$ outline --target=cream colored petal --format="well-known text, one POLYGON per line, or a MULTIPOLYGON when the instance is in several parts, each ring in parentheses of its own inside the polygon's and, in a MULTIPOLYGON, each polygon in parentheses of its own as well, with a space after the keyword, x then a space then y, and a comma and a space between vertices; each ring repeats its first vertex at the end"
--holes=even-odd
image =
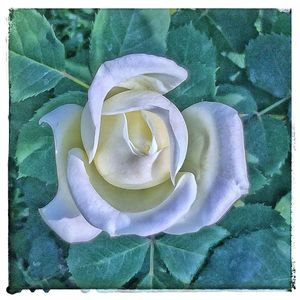
POLYGON ((151 187, 166 181, 169 177, 169 149, 167 148, 151 154, 139 154, 139 149, 136 150, 129 139, 126 119, 124 114, 120 114, 113 116, 103 116, 101 133, 99 146, 95 156, 94 161, 96 167, 105 180, 112 184, 121 188, 130 189, 143 189, 151 187))
POLYGON ((187 72, 174 62, 166 58, 143 54, 130 54, 104 63, 99 68, 88 92, 88 101, 83 111, 81 123, 81 129, 84 147, 88 155, 90 163, 93 159, 97 148, 100 130, 100 118, 103 102, 107 95, 113 87, 117 87, 139 88, 149 86, 157 92, 161 93, 165 93, 171 90, 177 86, 187 78, 187 72))
POLYGON ((168 131, 166 126, 161 118, 155 114, 148 111, 142 111, 142 114, 150 129, 153 137, 155 140, 156 145, 158 149, 162 149, 166 147, 169 147, 170 143, 169 138, 168 131))
POLYGON ((170 175, 173 182, 184 161, 186 155, 188 140, 188 134, 184 119, 177 107, 166 98, 158 93, 146 91, 126 91, 110 98, 105 101, 102 112, 103 115, 115 115, 117 114, 140 110, 146 110, 158 115, 163 120, 168 131, 170 146, 170 175))
POLYGON ((236 111, 228 106, 220 103, 210 102, 202 102, 191 106, 182 112, 187 125, 189 134, 189 143, 186 160, 181 170, 186 171, 193 172, 196 178, 198 187, 196 200, 187 214, 173 226, 165 232, 175 234, 179 234, 196 231, 205 226, 215 223, 221 218, 237 199, 248 192, 249 184, 247 176, 247 171, 244 146, 243 129, 242 123, 236 111))
POLYGON ((130 112, 125 114, 127 122, 128 132, 128 137, 131 142, 140 152, 140 153, 147 154, 149 151, 151 147, 152 141, 152 133, 148 125, 144 119, 141 111, 133 111, 135 112, 130 112))
POLYGON ((92 239, 102 231, 90 225, 83 217, 76 206, 69 191, 68 184, 66 178, 67 158, 67 154, 70 149, 74 147, 79 147, 82 145, 80 135, 80 121, 82 109, 79 105, 71 104, 67 104, 55 109, 44 116, 40 119, 40 123, 46 123, 51 126, 54 135, 56 160, 58 183, 58 190, 54 199, 47 205, 39 210, 42 217, 52 230, 53 230, 64 240, 70 243, 87 241, 92 239))
POLYGON ((175 223, 182 216, 187 212, 195 199, 196 191, 196 183, 194 177, 191 173, 182 173, 178 174, 175 188, 169 181, 163 184, 150 189, 137 191, 120 189, 110 185, 101 178, 95 169, 92 164, 88 164, 87 158, 83 151, 79 149, 73 149, 69 152, 68 169, 68 180, 72 195, 78 207, 86 219, 96 227, 106 231, 111 235, 134 234, 145 236, 159 233, 175 223), (151 208, 141 212, 129 212, 121 211, 115 208, 109 203, 114 197, 117 202, 125 201, 134 203, 139 206, 139 201, 152 202, 154 198, 158 203, 151 208))

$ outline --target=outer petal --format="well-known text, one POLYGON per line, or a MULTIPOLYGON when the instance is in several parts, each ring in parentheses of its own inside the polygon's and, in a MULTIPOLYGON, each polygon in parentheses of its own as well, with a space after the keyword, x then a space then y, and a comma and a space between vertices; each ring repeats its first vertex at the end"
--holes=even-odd
POLYGON ((118 86, 123 88, 136 89, 142 89, 153 90, 163 94, 173 89, 187 78, 187 72, 174 62, 166 58, 143 54, 131 54, 104 63, 98 70, 89 90, 88 97, 88 101, 83 111, 81 123, 81 129, 84 147, 88 155, 90 163, 93 159, 97 148, 100 129, 100 118, 103 102, 110 90, 114 87, 118 86))
POLYGON ((51 126, 54 135, 56 160, 58 183, 58 190, 54 199, 47 205, 39 210, 41 215, 46 223, 64 240, 70 243, 75 242, 82 242, 90 240, 97 236, 101 231, 88 223, 83 217, 77 208, 73 200, 69 190, 66 178, 67 158, 67 153, 71 148, 81 146, 80 129, 80 121, 82 110, 81 106, 73 104, 66 104, 52 111, 41 118, 40 123, 46 122, 51 126))
POLYGON ((196 199, 189 212, 176 224, 165 232, 175 234, 179 234, 196 231, 203 227, 217 222, 225 213, 237 199, 248 192, 249 185, 247 174, 242 123, 237 112, 233 109, 220 103, 206 102, 202 102, 191 106, 182 112, 187 125, 189 134, 189 145, 186 160, 182 169, 185 171, 193 172, 196 178, 198 187, 197 195, 196 199))
POLYGON ((170 142, 170 161, 171 159, 170 172, 171 178, 173 182, 177 173, 181 167, 186 156, 188 141, 188 135, 185 122, 180 112, 175 105, 166 98, 158 93, 146 91, 128 91, 116 95, 105 101, 102 112, 103 115, 112 115, 139 110, 147 110, 156 114, 163 120, 168 130, 170 142))
POLYGON ((182 173, 178 174, 176 186, 170 190, 168 186, 164 187, 159 191, 155 190, 148 196, 161 197, 163 201, 158 205, 151 209, 141 212, 133 213, 120 211, 108 203, 106 197, 111 197, 113 193, 117 193, 117 196, 121 199, 129 197, 129 199, 134 192, 138 192, 140 196, 147 196, 147 194, 140 191, 128 191, 120 189, 116 192, 114 187, 105 182, 97 173, 93 165, 89 164, 83 151, 79 149, 74 149, 69 152, 68 171, 68 180, 71 192, 79 208, 86 219, 93 225, 106 231, 111 235, 134 234, 145 236, 151 235, 162 231, 171 226, 189 210, 196 196, 196 183, 194 177, 191 173, 182 173))

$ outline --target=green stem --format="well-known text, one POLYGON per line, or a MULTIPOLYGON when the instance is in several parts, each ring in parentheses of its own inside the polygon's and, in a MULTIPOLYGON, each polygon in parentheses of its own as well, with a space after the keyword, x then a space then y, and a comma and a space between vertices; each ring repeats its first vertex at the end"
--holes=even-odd
POLYGON ((64 76, 77 84, 87 89, 89 89, 89 85, 85 83, 77 78, 65 72, 62 72, 64 76))
POLYGON ((259 112, 258 111, 258 116, 260 116, 266 113, 280 105, 286 101, 290 99, 290 96, 288 96, 278 101, 271 105, 259 112))

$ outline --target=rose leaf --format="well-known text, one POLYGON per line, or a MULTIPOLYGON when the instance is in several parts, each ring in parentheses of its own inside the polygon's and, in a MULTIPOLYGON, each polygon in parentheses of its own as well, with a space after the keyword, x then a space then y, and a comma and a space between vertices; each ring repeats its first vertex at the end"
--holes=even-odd
POLYGON ((251 114, 257 111, 257 106, 255 101, 250 91, 246 88, 242 86, 233 85, 229 84, 220 84, 222 85, 218 86, 217 93, 215 97, 217 101, 230 106, 237 110, 239 113, 244 114, 251 114))
POLYGON ((180 281, 174 277, 170 273, 165 265, 162 261, 157 250, 155 252, 154 241, 153 239, 153 244, 151 245, 153 251, 151 253, 151 248, 149 249, 147 254, 143 265, 140 271, 136 276, 139 281, 136 288, 139 289, 184 289, 184 284, 180 281))
POLYGON ((208 254, 210 248, 218 243, 228 235, 228 231, 218 226, 211 226, 203 229, 196 233, 186 234, 178 236, 174 235, 166 235, 156 241, 156 246, 163 261, 172 275, 184 283, 189 284, 197 271, 203 264, 208 254))
POLYGON ((15 155, 16 149, 16 145, 19 133, 22 126, 31 119, 37 109, 43 105, 50 97, 49 92, 45 92, 33 97, 28 98, 25 102, 10 103, 9 112, 9 116, 10 126, 9 131, 10 135, 9 144, 9 155, 12 159, 15 155))
POLYGON ((40 125, 39 122, 40 118, 48 112, 64 104, 72 103, 82 105, 86 102, 86 93, 80 92, 68 92, 52 99, 39 108, 29 122, 22 126, 18 138, 16 152, 16 157, 20 172, 19 173, 19 178, 28 176, 33 177, 48 183, 52 184, 56 182, 56 178, 53 135, 51 129, 47 126, 40 125))
POLYGON ((218 48, 224 50, 230 50, 236 52, 242 52, 250 39, 255 38, 258 34, 254 24, 257 19, 258 15, 258 9, 253 9, 211 9, 207 11, 207 18, 208 18, 213 28, 210 35, 212 36, 215 43, 218 48))
POLYGON ((47 279, 55 276, 60 274, 60 256, 59 249, 55 242, 52 238, 45 236, 40 236, 33 241, 31 249, 29 253, 29 258, 28 262, 29 264, 28 271, 28 275, 33 279, 41 280, 42 279, 47 279), (47 253, 47 255, 44 254, 47 253))
POLYGON ((53 88, 64 76, 63 74, 65 53, 63 44, 56 38, 53 30, 48 21, 44 18, 35 10, 29 10, 21 9, 13 11, 10 25, 9 46, 9 61, 11 89, 11 96, 12 102, 18 102, 53 88))
POLYGON ((106 234, 102 234, 92 241, 88 243, 71 244, 69 254, 67 259, 68 265, 74 279, 79 288, 119 288, 131 279, 141 268, 146 254, 149 247, 149 240, 141 237, 135 236, 110 237, 106 234))
POLYGON ((275 33, 282 34, 289 36, 291 35, 291 15, 287 13, 280 13, 276 21, 273 25, 273 30, 275 33))
POLYGON ((277 211, 273 210, 270 206, 266 206, 262 204, 248 204, 242 207, 232 208, 218 224, 229 231, 233 235, 237 235, 241 233, 245 233, 261 229, 267 229, 273 227, 279 227, 284 225, 284 220, 277 211))
MULTIPOLYGON (((273 229, 264 229, 240 235, 236 238, 230 239, 218 247, 213 250, 213 253, 197 279, 192 286, 192 288, 219 289, 229 289, 240 288, 238 289, 272 288, 289 289, 291 284, 291 268, 290 245, 288 241, 281 235, 285 234, 273 229)), ((289 231, 285 232, 289 235, 289 231)))
POLYGON ((289 158, 285 163, 280 170, 279 174, 275 174, 270 178, 268 180, 268 184, 259 190, 254 194, 251 194, 245 197, 244 199, 246 203, 263 203, 269 205, 275 206, 278 201, 291 190, 291 163, 289 158))
POLYGON ((188 72, 188 79, 166 96, 175 103, 180 110, 182 110, 191 105, 200 101, 205 97, 210 97, 215 95, 216 89, 215 85, 216 75, 216 50, 211 40, 203 33, 196 30, 192 24, 189 24, 182 27, 170 30, 168 37, 167 46, 168 48, 167 55, 174 60, 180 65, 186 68, 188 72))
POLYGON ((274 173, 278 173, 280 169, 287 157, 290 149, 289 144, 289 134, 285 122, 268 115, 264 115, 259 117, 254 116, 244 124, 245 134, 245 140, 248 162, 252 163, 266 175, 272 176, 274 173))
POLYGON ((93 29, 91 34, 90 51, 90 67, 93 75, 95 74, 100 65, 104 62, 127 54, 138 53, 152 54, 164 56, 166 49, 166 39, 170 22, 170 16, 168 10, 158 9, 135 10, 133 9, 109 9, 107 10, 100 10, 96 16, 93 29))
POLYGON ((290 225, 291 223, 291 192, 288 193, 280 199, 280 201, 276 204, 275 209, 275 210, 279 212, 281 216, 285 219, 286 223, 290 225))
POLYGON ((263 175, 261 171, 256 168, 255 167, 254 165, 250 164, 248 166, 248 178, 250 182, 250 189, 249 194, 254 194, 261 189, 266 185, 269 184, 269 179, 263 175))
POLYGON ((251 82, 256 86, 270 93, 276 97, 284 97, 290 94, 291 86, 291 41, 289 37, 282 35, 273 34, 271 35, 261 35, 254 40, 251 40, 246 49, 246 67, 248 76, 251 82))

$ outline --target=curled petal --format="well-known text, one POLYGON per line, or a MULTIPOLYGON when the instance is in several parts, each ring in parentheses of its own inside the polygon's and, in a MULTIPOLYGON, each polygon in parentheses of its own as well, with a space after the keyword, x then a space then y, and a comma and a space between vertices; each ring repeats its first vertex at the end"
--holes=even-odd
POLYGON ((186 154, 188 142, 188 135, 185 122, 180 112, 175 105, 159 93, 147 91, 127 91, 116 95, 105 101, 102 112, 103 115, 113 115, 140 110, 144 110, 152 112, 159 116, 163 120, 168 131, 170 143, 170 175, 173 182, 177 173, 183 164, 186 154))
MULTIPOLYGON (((135 147, 131 142, 129 138, 127 124, 125 114, 119 114, 114 116, 103 116, 100 137, 100 143, 94 159, 95 166, 103 178, 110 183, 121 188, 128 189, 145 189, 159 184, 165 181, 169 178, 169 153, 168 148, 163 149, 160 151, 144 155, 140 155, 135 147)), ((134 121, 134 126, 138 127, 136 123, 134 121)), ((144 136, 140 131, 140 137, 144 136)))
POLYGON ((73 149, 69 152, 68 169, 68 181, 72 195, 78 207, 83 215, 93 226, 106 231, 111 235, 134 234, 145 236, 155 234, 164 230, 171 226, 189 210, 196 196, 196 183, 193 174, 189 173, 178 173, 175 188, 168 182, 156 187, 146 190, 129 190, 119 189, 105 182, 97 172, 92 164, 88 164, 87 158, 83 151, 79 149, 73 149), (118 210, 108 203, 112 197, 118 198, 120 201, 134 198, 137 205, 139 200, 142 201, 142 196, 151 202, 155 197, 160 203, 152 208, 141 212, 127 212, 118 210))
POLYGON ((80 135, 80 121, 82 109, 79 105, 71 104, 66 104, 50 112, 41 118, 40 123, 46 123, 50 125, 53 131, 55 144, 55 149, 58 183, 58 190, 54 199, 44 207, 38 210, 42 217, 47 224, 51 228, 64 240, 70 243, 87 241, 92 239, 102 231, 90 225, 83 217, 77 208, 73 200, 69 190, 66 177, 67 159, 67 153, 71 148, 80 146, 82 145, 80 135))
POLYGON ((100 118, 103 102, 110 90, 114 87, 133 89, 149 89, 157 92, 163 94, 173 89, 187 78, 187 72, 174 62, 166 58, 143 54, 131 54, 106 62, 100 66, 92 83, 88 93, 88 101, 83 111, 81 123, 81 128, 83 143, 85 149, 88 155, 90 163, 93 159, 97 148, 100 130, 100 118))
POLYGON ((197 181, 197 197, 189 212, 173 226, 165 232, 175 234, 179 234, 196 231, 203 227, 217 222, 232 205, 235 201, 248 192, 249 184, 247 176, 247 169, 245 155, 242 123, 237 112, 233 109, 220 103, 208 102, 203 102, 192 105, 182 112, 187 125, 189 134, 189 143, 186 160, 182 169, 184 171, 193 172, 197 181))

